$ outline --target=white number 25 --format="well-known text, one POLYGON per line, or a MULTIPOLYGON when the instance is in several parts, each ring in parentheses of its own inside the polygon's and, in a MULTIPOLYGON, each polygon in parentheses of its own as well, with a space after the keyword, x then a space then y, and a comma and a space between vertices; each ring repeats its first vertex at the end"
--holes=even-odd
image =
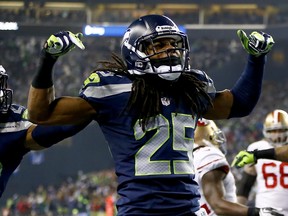
POLYGON ((134 132, 136 140, 143 138, 148 131, 156 130, 156 132, 138 151, 135 156, 135 176, 159 175, 180 174, 194 174, 193 157, 192 153, 193 149, 194 139, 185 136, 185 131, 190 128, 191 130, 195 130, 195 119, 191 115, 185 114, 179 114, 172 113, 172 125, 170 125, 168 119, 161 114, 157 116, 155 120, 150 119, 144 132, 139 124, 139 121, 137 121, 134 127, 134 132), (185 159, 172 159, 172 155, 170 159, 151 159, 157 152, 158 154, 162 151, 167 140, 171 139, 170 135, 172 134, 172 143, 171 147, 170 152, 177 151, 182 152, 186 152, 187 158, 185 159))

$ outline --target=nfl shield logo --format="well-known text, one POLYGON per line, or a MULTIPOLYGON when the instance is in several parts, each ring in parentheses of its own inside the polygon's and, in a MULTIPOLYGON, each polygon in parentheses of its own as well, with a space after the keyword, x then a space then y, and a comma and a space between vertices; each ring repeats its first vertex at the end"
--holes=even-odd
POLYGON ((162 97, 161 99, 162 105, 166 106, 170 105, 170 99, 166 97, 162 97))

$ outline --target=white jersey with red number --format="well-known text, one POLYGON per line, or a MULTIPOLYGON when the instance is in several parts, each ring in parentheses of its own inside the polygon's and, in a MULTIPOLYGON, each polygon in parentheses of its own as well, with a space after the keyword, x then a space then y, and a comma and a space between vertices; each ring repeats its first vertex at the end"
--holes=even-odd
POLYGON ((217 169, 221 169, 227 174, 223 181, 224 186, 225 190, 225 194, 224 199, 233 202, 237 202, 236 191, 235 180, 233 174, 228 170, 230 169, 229 164, 226 159, 225 156, 218 148, 205 146, 206 147, 200 147, 196 148, 193 154, 194 156, 194 163, 196 174, 195 179, 198 183, 200 187, 200 192, 201 196, 200 203, 201 207, 206 209, 208 216, 216 215, 206 200, 203 194, 201 182, 202 177, 208 172, 217 169))
MULTIPOLYGON (((256 162, 255 167, 257 174, 256 185, 256 189, 255 193, 256 193, 255 203, 256 207, 268 207, 279 208, 284 215, 288 215, 288 200, 287 202, 288 194, 288 163, 278 161, 274 160, 264 159, 258 159, 257 164, 256 162)), ((274 148, 271 144, 264 140, 262 140, 257 142, 250 144, 247 149, 248 151, 252 151, 256 149, 260 150, 265 149, 274 148)))

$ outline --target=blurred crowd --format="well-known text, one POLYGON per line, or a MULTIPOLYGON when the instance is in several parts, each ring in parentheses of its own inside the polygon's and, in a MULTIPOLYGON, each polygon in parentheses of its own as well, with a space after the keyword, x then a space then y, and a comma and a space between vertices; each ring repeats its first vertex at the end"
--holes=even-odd
POLYGON ((68 5, 64 7, 52 7, 46 6, 45 1, 26 1, 23 7, 4 7, 0 9, 0 20, 8 22, 21 22, 22 24, 47 25, 51 24, 55 25, 64 24, 68 22, 74 25, 80 25, 94 23, 130 23, 131 19, 135 19, 145 14, 157 13, 169 16, 178 24, 263 24, 287 24, 288 20, 288 8, 286 4, 273 5, 257 4, 244 7, 239 4, 229 9, 230 6, 218 4, 210 5, 200 4, 195 7, 183 6, 175 4, 169 7, 162 7, 156 4, 144 4, 146 3, 131 4, 130 7, 120 2, 118 6, 106 4, 88 4, 82 3, 77 7, 72 7, 68 5))
POLYGON ((15 194, 6 200, 6 204, 1 209, 2 216, 71 216, 75 215, 80 216, 113 216, 116 214, 115 207, 115 201, 117 198, 116 187, 117 185, 114 170, 105 170, 100 172, 85 174, 79 171, 77 179, 69 177, 58 185, 50 185, 46 186, 40 185, 33 191, 28 194, 15 194))

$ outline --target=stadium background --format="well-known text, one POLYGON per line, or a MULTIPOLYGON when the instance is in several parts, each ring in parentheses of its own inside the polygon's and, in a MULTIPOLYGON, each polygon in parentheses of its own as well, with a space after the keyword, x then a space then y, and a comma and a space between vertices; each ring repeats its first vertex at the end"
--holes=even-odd
MULTIPOLYGON (((37 66, 38 53, 45 39, 52 33, 62 30, 69 30, 73 32, 83 32, 86 25, 100 28, 100 32, 96 30, 96 35, 87 35, 84 39, 85 51, 76 50, 63 57, 57 64, 58 71, 55 75, 57 80, 55 84, 59 95, 77 95, 79 89, 83 80, 95 66, 97 60, 101 60, 109 57, 111 51, 119 53, 119 44, 122 39, 118 36, 110 35, 106 36, 109 27, 125 27, 133 20, 142 15, 150 13, 166 14, 186 30, 191 44, 191 63, 192 67, 204 70, 213 78, 217 89, 230 88, 241 73, 245 63, 246 55, 240 44, 236 34, 236 29, 244 29, 248 34, 253 30, 264 30, 272 35, 276 43, 268 58, 262 95, 256 108, 250 116, 244 118, 218 121, 228 137, 228 160, 230 161, 238 150, 245 148, 249 143, 261 137, 262 121, 268 111, 278 108, 288 111, 287 86, 288 18, 288 0, 264 0, 258 1, 242 0, 233 0, 233 4, 228 0, 200 0, 181 0, 175 1, 146 0, 144 4, 132 0, 62 1, 27 1, 0 1, 0 51, 1 61, 10 76, 9 83, 14 91, 14 102, 26 105, 29 82, 37 66)), ((0 201, 1 206, 5 205, 6 199, 16 193, 25 195, 40 185, 58 184, 68 178, 76 178, 85 173, 95 172, 114 168, 108 148, 97 124, 93 123, 74 137, 70 138, 58 145, 44 151, 29 153, 24 159, 21 165, 8 184, 6 191, 0 201)), ((234 171, 237 178, 241 177, 240 171, 234 171)))

